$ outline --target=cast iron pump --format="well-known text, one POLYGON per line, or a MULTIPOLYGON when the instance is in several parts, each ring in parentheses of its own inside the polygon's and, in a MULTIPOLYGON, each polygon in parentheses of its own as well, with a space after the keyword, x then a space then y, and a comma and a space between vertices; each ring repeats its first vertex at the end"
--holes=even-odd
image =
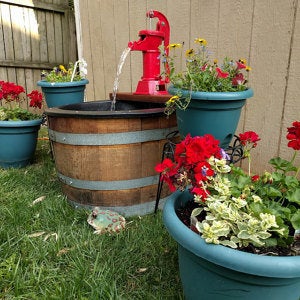
POLYGON ((165 51, 168 56, 168 48, 170 37, 170 30, 169 23, 167 19, 163 14, 155 10, 151 10, 146 13, 147 18, 158 18, 158 21, 156 25, 156 30, 143 30, 139 31, 139 41, 129 42, 128 47, 133 51, 142 51, 143 55, 143 75, 138 83, 136 90, 134 94, 160 95, 164 95, 168 94, 166 88, 167 78, 163 79, 161 75, 160 68, 160 52, 158 47, 164 42, 165 51))

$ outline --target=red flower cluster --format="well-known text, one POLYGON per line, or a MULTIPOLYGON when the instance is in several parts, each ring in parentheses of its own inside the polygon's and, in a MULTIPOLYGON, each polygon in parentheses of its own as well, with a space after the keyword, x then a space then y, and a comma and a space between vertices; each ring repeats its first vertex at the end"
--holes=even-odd
POLYGON ((207 135, 192 137, 189 135, 180 143, 176 145, 174 157, 175 162, 174 162, 168 158, 164 159, 162 163, 158 164, 154 169, 161 174, 161 180, 166 182, 168 184, 171 191, 175 191, 177 189, 184 190, 187 186, 191 186, 191 192, 199 196, 204 201, 209 193, 208 191, 203 189, 203 182, 209 180, 209 177, 214 176, 215 173, 208 162, 208 159, 212 156, 219 159, 223 158, 221 149, 219 146, 219 141, 215 139, 212 135, 206 134, 207 135))
POLYGON ((295 150, 300 150, 300 122, 296 121, 292 123, 293 127, 290 127, 286 130, 288 130, 288 133, 286 137, 289 141, 288 143, 288 147, 292 148, 295 150))
MULTIPOLYGON (((11 82, 0 81, 0 100, 3 99, 7 102, 11 102, 15 101, 17 102, 21 102, 22 98, 21 100, 20 94, 25 93, 25 89, 21 86, 11 82)), ((26 95, 30 98, 30 102, 28 106, 36 108, 41 108, 42 106, 43 97, 42 93, 36 90, 34 90, 29 94, 26 95)))
POLYGON ((15 101, 20 101, 20 94, 25 92, 24 88, 23 87, 11 82, 0 81, 0 88, 1 86, 0 95, 0 99, 4 99, 8 102, 15 101))
POLYGON ((34 90, 29 94, 26 95, 30 98, 30 101, 29 106, 32 107, 41 109, 42 107, 43 96, 42 93, 36 90, 34 90))
POLYGON ((248 144, 252 144, 252 148, 255 148, 257 145, 257 143, 260 139, 257 133, 256 133, 252 131, 247 131, 247 132, 239 134, 239 138, 242 145, 245 146, 248 144))

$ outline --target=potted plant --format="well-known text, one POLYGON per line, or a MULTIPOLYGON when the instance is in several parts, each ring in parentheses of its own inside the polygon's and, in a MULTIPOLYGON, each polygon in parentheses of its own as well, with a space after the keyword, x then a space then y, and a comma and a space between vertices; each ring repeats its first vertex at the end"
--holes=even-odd
POLYGON ((171 44, 168 46, 170 51, 168 56, 161 48, 161 53, 169 79, 172 84, 168 89, 169 93, 174 96, 169 99, 166 103, 166 112, 168 115, 172 113, 176 110, 178 130, 183 138, 188 134, 201 136, 207 133, 214 135, 220 141, 223 148, 227 147, 232 139, 238 124, 242 107, 246 104, 246 99, 253 96, 253 90, 247 86, 248 82, 246 74, 252 69, 246 63, 245 58, 235 61, 226 57, 220 65, 216 59, 210 61, 210 53, 207 47, 207 40, 198 38, 194 42, 198 45, 196 49, 188 49, 185 53, 186 59, 185 70, 176 72, 175 63, 177 48, 182 48, 182 44, 171 44))
POLYGON ((298 300, 300 295, 300 238, 299 234, 300 224, 300 183, 298 178, 300 167, 295 166, 295 158, 300 149, 300 122, 295 122, 288 129, 288 147, 294 149, 294 155, 290 161, 277 157, 269 161, 275 171, 259 175, 251 173, 251 161, 250 150, 256 147, 259 137, 255 132, 251 131, 238 135, 244 147, 244 156, 249 160, 249 170, 245 172, 240 168, 227 163, 227 155, 213 136, 209 135, 191 137, 189 134, 175 149, 174 160, 167 158, 155 167, 161 174, 162 180, 168 183, 171 190, 175 191, 164 207, 163 216, 166 228, 179 245, 179 265, 181 278, 186 299, 259 299, 298 300))
POLYGON ((68 67, 66 68, 62 65, 55 67, 49 72, 43 71, 42 74, 42 80, 38 81, 37 85, 41 86, 48 108, 61 106, 71 104, 78 103, 82 103, 84 100, 84 92, 87 85, 89 81, 85 78, 87 74, 87 63, 82 59, 75 62, 75 64, 69 63, 68 67))
POLYGON ((21 86, 11 82, 0 81, 0 99, 2 106, 0 106, 0 167, 4 168, 17 167, 23 167, 29 164, 32 160, 36 148, 38 132, 42 121, 42 116, 35 111, 31 112, 29 110, 20 107, 21 102, 30 99, 29 104, 27 101, 27 108, 32 106, 33 110, 41 109, 43 99, 42 94, 36 90, 34 90, 26 96, 29 98, 24 97, 25 89, 21 86))

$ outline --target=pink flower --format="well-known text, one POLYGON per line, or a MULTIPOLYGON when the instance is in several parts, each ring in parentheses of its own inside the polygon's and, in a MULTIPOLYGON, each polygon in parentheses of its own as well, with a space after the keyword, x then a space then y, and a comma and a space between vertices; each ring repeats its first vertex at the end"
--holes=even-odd
POLYGON ((232 80, 232 84, 233 86, 237 86, 243 84, 245 80, 244 77, 245 76, 241 73, 238 73, 232 80))

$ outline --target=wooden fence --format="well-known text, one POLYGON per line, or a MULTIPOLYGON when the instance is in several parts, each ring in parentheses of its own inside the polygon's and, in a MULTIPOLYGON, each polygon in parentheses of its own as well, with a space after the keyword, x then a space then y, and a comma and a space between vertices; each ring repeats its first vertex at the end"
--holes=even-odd
MULTIPOLYGON (((298 0, 232 0, 228 1, 216 0, 113 0, 109 1, 103 0, 93 1, 81 0, 76 2, 79 6, 79 10, 81 26, 81 46, 82 54, 88 63, 88 77, 90 81, 87 92, 88 100, 106 99, 112 90, 118 62, 122 51, 126 48, 129 41, 138 40, 138 31, 147 28, 146 12, 151 9, 160 11, 168 18, 171 29, 171 43, 178 43, 184 41, 187 47, 192 47, 194 38, 199 37, 205 38, 215 57, 220 58, 227 56, 234 58, 246 58, 252 69, 250 76, 250 84, 256 95, 249 100, 243 111, 238 131, 252 130, 258 132, 261 138, 260 144, 254 151, 253 163, 258 171, 264 170, 270 157, 280 155, 288 158, 291 154, 286 145, 286 128, 295 120, 300 120, 300 100, 299 96, 300 68, 300 12, 298 0)), ((138 52, 132 52, 125 63, 120 80, 119 91, 133 92, 142 73, 142 54, 138 52)))
POLYGON ((41 71, 52 69, 55 65, 68 63, 77 59, 77 49, 74 12, 71 1, 63 0, 40 1, 30 0, 9 0, 5 1, 1 0, 0 3, 0 80, 11 81, 24 86, 29 93, 33 89, 37 89, 36 83, 40 78, 41 71))

